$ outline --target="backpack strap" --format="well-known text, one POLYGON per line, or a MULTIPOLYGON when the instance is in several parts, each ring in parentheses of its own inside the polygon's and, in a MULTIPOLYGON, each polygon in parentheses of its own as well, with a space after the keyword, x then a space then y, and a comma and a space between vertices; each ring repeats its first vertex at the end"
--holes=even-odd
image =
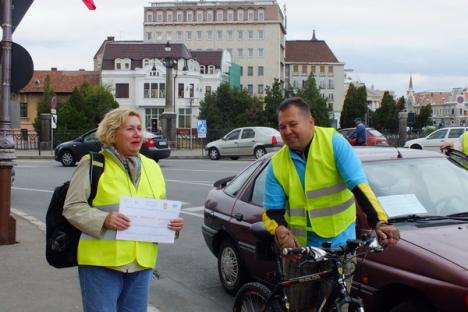
POLYGON ((95 198, 97 191, 98 182, 105 168, 105 162, 104 155, 101 153, 90 152, 90 162, 89 175, 90 179, 91 191, 88 201, 89 205, 91 205, 93 199, 95 198))

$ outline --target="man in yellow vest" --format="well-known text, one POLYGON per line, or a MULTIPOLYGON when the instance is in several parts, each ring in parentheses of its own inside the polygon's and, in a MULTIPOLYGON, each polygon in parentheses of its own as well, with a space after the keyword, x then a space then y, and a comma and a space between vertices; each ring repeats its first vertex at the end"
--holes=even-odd
MULTIPOLYGON (((300 97, 285 99, 279 106, 279 129, 285 146, 273 156, 266 173, 263 220, 270 233, 274 235, 279 248, 303 246, 320 246, 326 242, 334 247, 342 245, 349 239, 356 238, 356 212, 355 199, 366 214, 369 225, 375 228, 377 235, 389 245, 395 245, 399 239, 399 230, 387 222, 387 216, 367 182, 361 163, 351 146, 334 128, 316 127, 308 105, 300 97)), ((315 311, 330 288, 327 282, 297 285, 289 288, 288 293, 293 311, 315 311)), ((285 275, 289 277, 315 272, 320 269, 317 265, 303 266, 299 272, 297 258, 291 257, 284 261, 285 275)), ((351 274, 355 269, 352 262, 345 270, 351 274)))
POLYGON ((461 151, 466 155, 468 155, 468 132, 466 131, 459 137, 458 142, 454 143, 448 143, 450 142, 445 143, 440 146, 441 151, 442 151, 449 148, 454 149, 461 151))

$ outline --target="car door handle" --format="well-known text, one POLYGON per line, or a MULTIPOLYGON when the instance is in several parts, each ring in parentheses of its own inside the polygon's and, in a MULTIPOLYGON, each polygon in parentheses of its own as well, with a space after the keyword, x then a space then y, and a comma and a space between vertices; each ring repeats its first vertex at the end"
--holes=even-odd
POLYGON ((239 213, 235 213, 234 216, 234 218, 238 221, 243 221, 243 214, 239 213))

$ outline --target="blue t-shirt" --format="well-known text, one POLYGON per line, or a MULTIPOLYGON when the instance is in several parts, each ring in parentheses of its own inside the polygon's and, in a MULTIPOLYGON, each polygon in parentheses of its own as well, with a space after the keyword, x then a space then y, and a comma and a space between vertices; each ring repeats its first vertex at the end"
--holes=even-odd
MULTIPOLYGON (((332 142, 336 165, 339 172, 347 186, 350 190, 361 183, 367 183, 367 179, 362 168, 361 162, 352 148, 342 135, 335 133, 332 138, 332 142)), ((274 175, 271 161, 266 170, 264 197, 263 205, 266 210, 275 209, 283 209, 286 205, 286 195, 281 185, 274 175)), ((323 243, 327 242, 331 243, 333 247, 344 245, 348 239, 356 239, 355 224, 354 222, 344 230, 344 231, 334 238, 324 238, 317 235, 313 232, 308 232, 308 246, 313 246, 320 247, 323 243)), ((303 187, 304 189, 305 173, 305 161, 297 154, 289 150, 289 153, 292 159, 303 187)))

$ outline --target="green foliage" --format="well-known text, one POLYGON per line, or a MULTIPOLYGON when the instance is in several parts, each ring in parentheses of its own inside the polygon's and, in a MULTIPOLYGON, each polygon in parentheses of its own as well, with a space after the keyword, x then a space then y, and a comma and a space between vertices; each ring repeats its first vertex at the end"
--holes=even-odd
POLYGON ((406 101, 404 97, 402 95, 398 100, 396 104, 397 108, 398 111, 400 112, 404 110, 405 110, 406 106, 406 101))
POLYGON ((266 95, 264 98, 265 107, 264 114, 266 122, 265 121, 265 126, 276 128, 278 127, 278 112, 277 112, 279 105, 284 99, 282 89, 282 82, 275 78, 273 85, 271 87, 269 86, 266 87, 266 95))
POLYGON ((75 88, 67 101, 57 106, 58 122, 57 132, 60 133, 73 132, 71 133, 82 132, 96 127, 106 113, 112 109, 118 107, 118 103, 114 99, 110 91, 109 87, 105 87, 100 85, 91 85, 85 81, 79 88, 75 88))
POLYGON ((340 127, 344 128, 355 127, 354 118, 360 117, 364 122, 367 111, 367 91, 365 85, 357 88, 351 83, 346 94, 340 118, 340 127))
POLYGON ((51 100, 52 98, 55 94, 53 90, 50 85, 50 77, 47 75, 44 82, 44 91, 43 96, 41 100, 38 104, 37 111, 37 115, 34 121, 33 126, 36 132, 40 135, 42 128, 40 116, 41 114, 48 113, 50 114, 51 110, 51 104, 50 106, 51 100))
POLYGON ((391 94, 387 91, 385 91, 382 99, 381 106, 375 111, 374 118, 374 127, 378 129, 397 130, 399 125, 398 118, 398 113, 399 111, 395 102, 391 94))
POLYGON ((418 115, 416 115, 415 121, 414 128, 419 129, 420 129, 428 125, 432 125, 431 117, 432 115, 432 108, 430 104, 421 107, 420 111, 418 115))
POLYGON ((304 101, 310 105, 310 109, 313 117, 314 117, 316 125, 321 126, 330 126, 329 114, 329 110, 326 99, 321 95, 315 81, 313 74, 311 74, 305 82, 303 88, 299 90, 297 95, 303 98, 304 101))
POLYGON ((266 122, 263 111, 263 103, 258 98, 250 96, 247 91, 236 88, 232 88, 228 83, 222 83, 213 94, 208 94, 200 103, 200 110, 199 119, 206 120, 208 127, 208 140, 219 138, 230 130, 234 128, 246 126, 263 126, 266 122))

